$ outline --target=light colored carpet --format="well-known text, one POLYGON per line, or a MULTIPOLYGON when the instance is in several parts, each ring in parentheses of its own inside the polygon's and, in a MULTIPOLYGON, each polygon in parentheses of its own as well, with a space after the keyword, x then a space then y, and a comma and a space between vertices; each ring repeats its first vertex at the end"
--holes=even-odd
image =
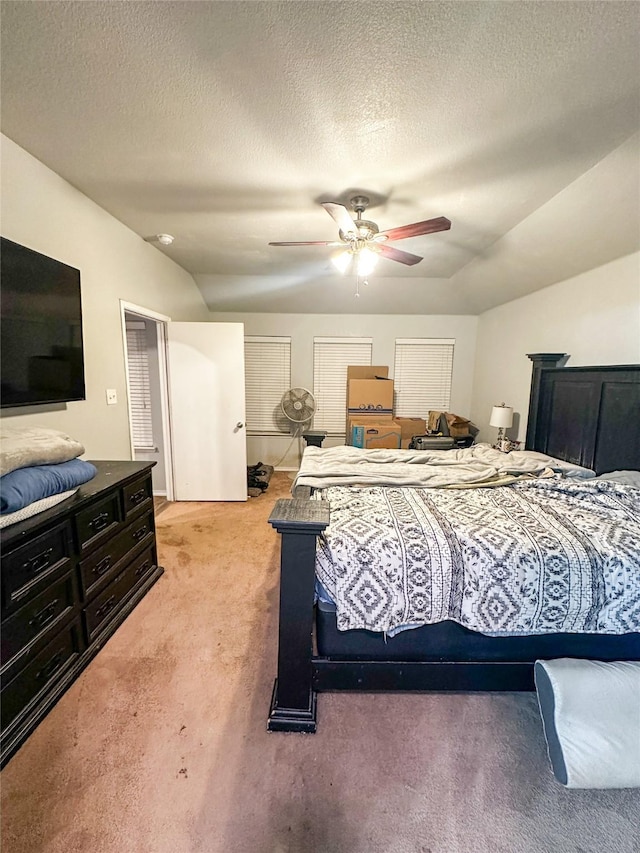
POLYGON ((267 734, 265 724, 275 670, 279 539, 266 521, 276 497, 286 496, 292 482, 286 474, 275 474, 266 493, 243 504, 173 503, 158 516, 159 554, 166 573, 2 772, 2 850, 6 853, 362 853, 627 853, 639 850, 640 791, 567 791, 555 782, 550 771, 535 697, 531 694, 473 695, 388 695, 322 694, 319 698, 319 729, 316 735, 267 734))

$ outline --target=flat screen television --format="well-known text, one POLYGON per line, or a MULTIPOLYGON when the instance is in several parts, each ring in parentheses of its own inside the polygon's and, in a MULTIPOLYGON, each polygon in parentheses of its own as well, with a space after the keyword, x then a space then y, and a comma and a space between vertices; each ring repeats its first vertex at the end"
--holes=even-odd
POLYGON ((85 400, 85 391, 80 274, 79 270, 4 238, 0 238, 0 403, 3 408, 85 400))

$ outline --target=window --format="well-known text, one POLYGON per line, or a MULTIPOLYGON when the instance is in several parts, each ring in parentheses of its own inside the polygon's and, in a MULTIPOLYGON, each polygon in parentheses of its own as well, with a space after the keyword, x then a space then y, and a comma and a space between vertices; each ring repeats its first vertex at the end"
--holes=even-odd
POLYGON ((283 394, 291 386, 290 365, 291 337, 247 336, 245 340, 245 373, 247 434, 279 434, 283 431, 279 424, 281 420, 280 402, 283 394))
POLYGON ((135 450, 150 450, 154 448, 152 421, 150 381, 146 329, 144 322, 127 322, 126 329, 128 373, 132 436, 135 450))
POLYGON ((323 430, 330 434, 344 435, 346 427, 346 397, 347 365, 372 365, 372 338, 362 338, 314 337, 314 394, 316 402, 316 414, 313 421, 314 429, 323 430))
POLYGON ((397 339, 395 346, 394 388, 395 400, 395 414, 400 417, 422 417, 426 419, 430 410, 441 411, 448 411, 450 403, 452 371, 455 339, 397 339))

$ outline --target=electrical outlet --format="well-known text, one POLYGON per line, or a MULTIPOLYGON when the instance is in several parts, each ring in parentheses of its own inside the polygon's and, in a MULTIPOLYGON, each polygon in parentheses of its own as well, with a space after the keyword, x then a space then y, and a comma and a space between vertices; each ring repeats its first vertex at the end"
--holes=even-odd
POLYGON ((115 389, 106 389, 106 395, 107 405, 113 405, 117 404, 117 393, 115 389))

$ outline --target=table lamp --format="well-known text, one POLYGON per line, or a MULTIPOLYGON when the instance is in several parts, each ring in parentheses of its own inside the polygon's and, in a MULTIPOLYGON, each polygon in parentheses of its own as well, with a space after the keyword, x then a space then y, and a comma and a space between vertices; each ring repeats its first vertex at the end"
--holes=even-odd
POLYGON ((513 418, 513 408, 502 403, 499 405, 493 406, 490 419, 490 425, 498 428, 497 444, 493 446, 502 451, 506 442, 506 437, 505 430, 512 426, 513 418))

